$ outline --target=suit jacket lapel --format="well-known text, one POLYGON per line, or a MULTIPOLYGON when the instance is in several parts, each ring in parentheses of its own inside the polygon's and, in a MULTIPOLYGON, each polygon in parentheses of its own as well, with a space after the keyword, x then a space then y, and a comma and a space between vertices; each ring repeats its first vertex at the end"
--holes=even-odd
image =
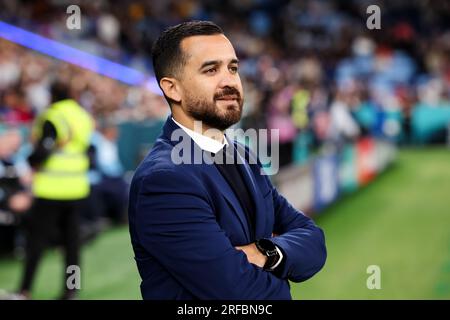
MULTIPOLYGON (((239 166, 242 171, 244 179, 248 187, 255 204, 255 230, 254 234, 256 238, 251 240, 253 241, 263 237, 265 233, 266 222, 264 200, 260 190, 256 183, 256 182, 249 165, 243 156, 238 152, 236 152, 238 157, 240 157, 240 162, 238 162, 243 164, 239 166)), ((241 149, 238 146, 237 150, 241 149)))
MULTIPOLYGON (((241 225, 248 243, 255 240, 252 239, 247 218, 233 190, 214 164, 204 164, 201 165, 211 177, 215 181, 219 184, 221 192, 223 196, 231 206, 241 225)), ((171 114, 167 119, 163 129, 162 135, 174 146, 182 140, 183 138, 190 142, 192 161, 194 160, 193 155, 199 152, 203 155, 204 154, 208 157, 208 153, 206 153, 190 138, 188 134, 183 131, 172 119, 171 114), (173 132, 178 129, 181 130, 177 141, 172 141, 171 137, 173 132)), ((254 181, 250 178, 251 174, 250 169, 247 164, 248 169, 245 169, 249 173, 244 174, 245 180, 248 185, 252 196, 255 201, 255 205, 256 211, 261 210, 260 205, 262 199, 258 199, 258 193, 255 188, 254 181)), ((265 221, 258 221, 263 219, 258 219, 258 214, 256 214, 256 231, 262 228, 261 224, 265 221)), ((230 143, 234 146, 233 142, 230 143)))
POLYGON ((204 164, 205 169, 213 180, 217 182, 221 191, 222 195, 231 206, 235 215, 236 215, 244 231, 247 241, 250 242, 251 237, 248 223, 244 212, 240 205, 239 201, 234 192, 225 179, 214 164, 210 165, 204 164))

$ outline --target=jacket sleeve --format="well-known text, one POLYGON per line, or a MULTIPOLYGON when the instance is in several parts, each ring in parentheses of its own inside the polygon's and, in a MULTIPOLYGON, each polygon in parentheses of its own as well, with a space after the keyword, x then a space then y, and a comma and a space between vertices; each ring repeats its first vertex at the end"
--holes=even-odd
POLYGON ((146 176, 141 180, 137 197, 135 223, 139 243, 166 268, 169 273, 187 290, 200 299, 291 299, 288 281, 279 278, 248 262, 244 253, 235 249, 226 235, 217 222, 209 199, 206 192, 199 181, 181 171, 177 172, 171 169, 162 169, 146 176))
POLYGON ((53 151, 55 147, 57 136, 57 132, 55 126, 48 120, 44 122, 42 132, 42 136, 39 140, 34 147, 32 154, 28 157, 28 161, 31 167, 36 168, 42 164, 50 155, 53 151))
POLYGON ((327 254, 326 250, 324 233, 313 221, 302 213, 291 206, 288 202, 272 185, 267 177, 266 178, 268 183, 272 190, 275 218, 274 233, 279 235, 270 239, 273 242, 281 249, 284 255, 282 265, 280 265, 281 270, 277 270, 277 274, 282 278, 286 278, 294 282, 301 282, 308 279, 321 270, 325 263, 327 254))

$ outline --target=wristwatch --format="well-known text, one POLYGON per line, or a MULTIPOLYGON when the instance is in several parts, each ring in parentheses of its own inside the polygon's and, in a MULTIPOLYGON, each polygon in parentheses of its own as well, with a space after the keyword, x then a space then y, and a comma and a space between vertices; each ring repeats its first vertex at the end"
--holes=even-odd
POLYGON ((262 239, 256 240, 255 244, 257 248, 263 255, 267 256, 267 260, 263 268, 264 270, 269 271, 273 271, 273 267, 277 264, 281 257, 279 251, 273 242, 267 239, 262 239))

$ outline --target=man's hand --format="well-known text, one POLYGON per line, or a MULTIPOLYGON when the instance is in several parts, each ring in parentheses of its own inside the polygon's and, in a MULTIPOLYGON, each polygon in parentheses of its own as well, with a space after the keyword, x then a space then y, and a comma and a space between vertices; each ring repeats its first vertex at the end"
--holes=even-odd
POLYGON ((32 199, 31 195, 25 192, 18 192, 11 196, 8 203, 10 208, 10 209, 16 212, 21 213, 22 213, 29 209, 32 203, 32 199))
POLYGON ((235 247, 238 251, 239 250, 243 251, 246 255, 249 262, 259 267, 263 268, 267 260, 267 256, 263 255, 257 248, 255 244, 256 243, 251 243, 251 244, 243 246, 239 246, 235 247))

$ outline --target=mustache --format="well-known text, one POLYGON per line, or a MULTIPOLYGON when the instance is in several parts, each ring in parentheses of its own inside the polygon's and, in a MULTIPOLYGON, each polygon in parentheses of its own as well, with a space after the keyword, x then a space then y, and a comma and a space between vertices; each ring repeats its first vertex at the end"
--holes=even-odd
POLYGON ((239 91, 235 88, 231 87, 227 87, 222 90, 222 91, 215 94, 214 96, 214 100, 218 100, 224 98, 222 97, 231 96, 233 95, 236 96, 237 100, 241 101, 241 95, 239 91))

